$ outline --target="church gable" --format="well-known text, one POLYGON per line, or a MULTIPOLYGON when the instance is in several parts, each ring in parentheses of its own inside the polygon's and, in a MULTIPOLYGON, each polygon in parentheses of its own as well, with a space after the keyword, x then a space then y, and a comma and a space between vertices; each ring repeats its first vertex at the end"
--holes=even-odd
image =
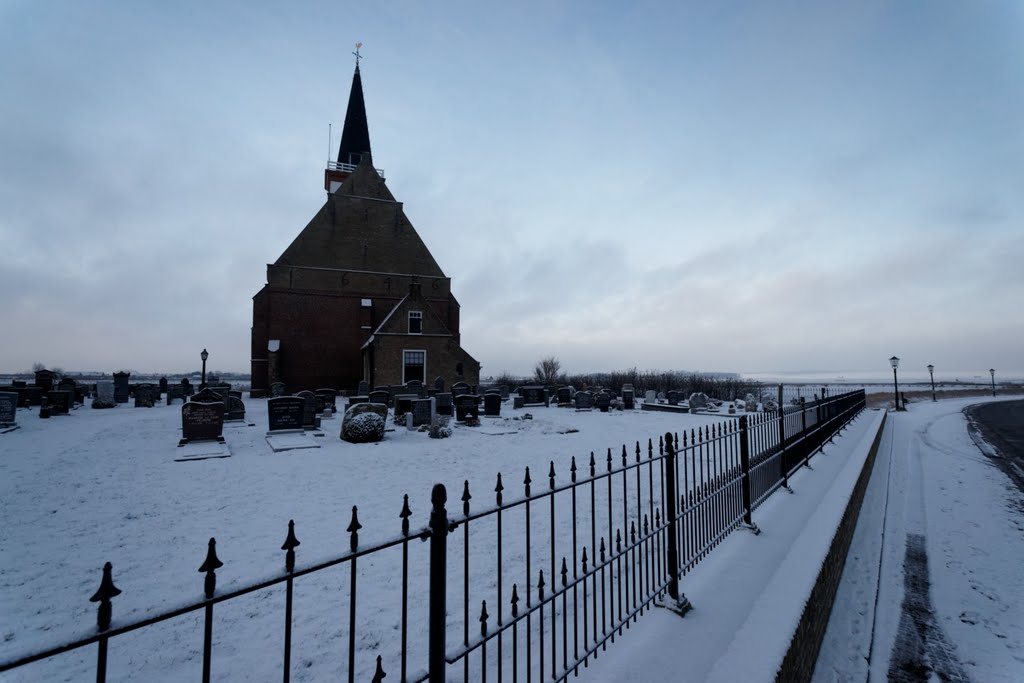
POLYGON ((453 336, 451 332, 429 303, 422 296, 419 284, 414 283, 410 288, 410 293, 404 298, 392 309, 374 332, 374 335, 400 335, 453 336))

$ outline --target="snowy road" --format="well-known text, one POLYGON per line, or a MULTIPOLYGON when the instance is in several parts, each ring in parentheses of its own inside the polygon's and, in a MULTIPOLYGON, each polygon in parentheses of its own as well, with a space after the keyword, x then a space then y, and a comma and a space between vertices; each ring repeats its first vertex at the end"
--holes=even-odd
POLYGON ((963 408, 981 400, 974 398, 912 404, 909 412, 890 414, 816 670, 815 681, 901 680, 906 681, 1024 681, 1024 608, 1019 596, 1024 594, 1024 496, 978 447, 969 434, 963 408))

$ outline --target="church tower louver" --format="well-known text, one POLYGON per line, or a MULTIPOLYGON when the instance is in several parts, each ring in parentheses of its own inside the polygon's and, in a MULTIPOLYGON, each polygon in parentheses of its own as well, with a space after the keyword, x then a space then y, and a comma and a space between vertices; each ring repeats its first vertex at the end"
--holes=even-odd
POLYGON ((441 376, 447 385, 460 381, 477 384, 481 365, 460 346, 459 304, 451 291, 451 281, 441 269, 387 187, 382 170, 374 169, 358 57, 336 161, 329 162, 324 174, 325 204, 274 263, 267 265, 267 284, 253 297, 252 354, 252 396, 267 396, 272 383, 283 382, 288 392, 324 387, 354 391, 361 380, 378 387, 418 380, 426 384, 441 376))

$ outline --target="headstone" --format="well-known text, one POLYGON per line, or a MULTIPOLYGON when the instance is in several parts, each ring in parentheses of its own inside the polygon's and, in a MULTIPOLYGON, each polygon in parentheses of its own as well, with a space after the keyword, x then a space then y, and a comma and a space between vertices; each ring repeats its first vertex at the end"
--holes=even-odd
POLYGON ((113 381, 109 380, 99 380, 96 384, 96 400, 109 403, 114 402, 115 390, 115 385, 113 381))
POLYGON ((114 399, 116 403, 127 403, 129 400, 129 383, 130 373, 124 372, 118 372, 113 374, 114 388, 114 399))
POLYGON ((406 391, 411 394, 414 393, 421 399, 425 394, 425 390, 422 381, 416 380, 412 380, 406 383, 406 391))
POLYGON ((184 402, 185 398, 183 385, 178 384, 170 384, 168 386, 166 403, 168 405, 172 405, 175 399, 181 400, 184 402))
POLYGON ((347 398, 347 403, 345 407, 346 411, 356 404, 365 403, 369 403, 369 397, 364 395, 358 396, 352 396, 347 398))
POLYGON ((61 390, 52 390, 47 394, 51 415, 69 415, 72 404, 72 397, 70 392, 61 390))
POLYGON ((297 396, 284 396, 282 397, 273 397, 268 400, 268 421, 269 425, 268 432, 286 431, 293 430, 303 430, 303 419, 305 407, 305 399, 297 396))
POLYGON ((501 399, 500 393, 487 393, 484 397, 484 415, 490 417, 500 417, 501 399))
POLYGON ((183 388, 184 396, 189 397, 193 395, 194 391, 191 382, 186 378, 182 378, 180 383, 183 388))
POLYGON ((688 400, 690 411, 693 412, 706 408, 708 404, 708 397, 703 393, 698 392, 691 394, 688 400))
POLYGON ((304 400, 303 425, 303 429, 310 430, 316 429, 316 395, 312 392, 307 390, 296 393, 296 396, 304 400))
POLYGON ((458 382, 452 385, 451 390, 453 397, 457 397, 461 395, 470 393, 470 388, 468 384, 464 382, 458 382))
POLYGON ((452 393, 442 392, 435 395, 436 405, 436 411, 438 415, 449 416, 453 415, 453 397, 452 393))
POLYGON ((31 386, 26 387, 27 403, 30 406, 40 406, 43 396, 42 388, 31 384, 31 386))
POLYGON ((500 398, 504 401, 509 399, 510 394, 509 385, 501 385, 498 387, 500 398))
POLYGON ((395 396, 394 401, 394 413, 395 421, 398 422, 400 418, 412 410, 412 402, 421 398, 416 394, 400 394, 395 396))
POLYGON ((479 420, 479 396, 472 394, 462 394, 454 397, 456 416, 456 420, 460 422, 465 422, 467 418, 479 420))
POLYGON ((596 396, 595 400, 597 406, 601 412, 608 412, 611 404, 611 398, 609 394, 602 392, 596 396))
POLYGON ((182 437, 179 446, 195 441, 206 441, 210 440, 223 441, 224 402, 206 402, 190 401, 182 406, 182 437))
POLYGON ((323 388, 315 390, 318 397, 318 407, 322 399, 324 410, 329 406, 332 412, 336 412, 336 403, 337 391, 329 388, 323 388))
POLYGON ((71 395, 72 403, 74 403, 77 395, 77 383, 72 378, 63 378, 57 386, 57 389, 64 391, 68 391, 71 395))
POLYGON ((41 388, 44 393, 50 391, 53 387, 54 373, 51 371, 46 369, 42 369, 35 372, 35 385, 41 388))
POLYGON ((666 400, 666 396, 664 392, 658 392, 657 397, 656 397, 658 402, 662 402, 666 400))
POLYGON ((0 427, 12 427, 16 425, 16 416, 18 400, 18 392, 0 392, 0 427))
POLYGON ((412 401, 411 414, 413 427, 433 424, 437 416, 435 399, 429 398, 427 399, 417 399, 412 401))
POLYGON ((157 386, 148 383, 136 385, 134 399, 134 403, 135 407, 153 407, 157 398, 157 386))
POLYGON ((631 387, 628 389, 624 388, 622 392, 622 396, 623 406, 625 410, 633 410, 635 407, 635 399, 634 392, 631 387))
POLYGON ((285 397, 285 387, 284 383, 280 382, 273 382, 270 386, 271 397, 285 397))
POLYGON ((385 406, 389 404, 390 395, 389 391, 376 389, 368 394, 369 403, 381 404, 385 406))
POLYGON ((542 405, 548 407, 547 391, 543 387, 537 386, 526 386, 520 388, 520 394, 523 398, 524 406, 542 405))
POLYGON ((369 383, 365 380, 359 382, 357 391, 360 396, 365 396, 369 394, 370 388, 369 383))
POLYGON ((445 382, 443 377, 439 376, 434 380, 434 389, 438 391, 439 393, 444 391, 445 386, 445 382))
POLYGON ((159 391, 161 396, 164 394, 168 393, 168 381, 165 376, 160 378, 158 385, 159 387, 159 391))
POLYGON ((316 414, 320 415, 323 414, 327 406, 326 396, 318 392, 314 392, 314 397, 316 408, 316 414))
POLYGON ((568 406, 571 404, 572 396, 569 387, 559 387, 557 390, 557 402, 559 406, 568 406))
POLYGON ((345 414, 342 422, 340 438, 346 441, 354 443, 376 442, 382 440, 384 435, 387 411, 387 405, 375 403, 362 403, 351 407, 345 414))
POLYGON ((681 396, 679 392, 674 390, 670 390, 672 391, 667 392, 666 397, 669 405, 674 406, 678 405, 680 400, 681 396))
POLYGON ((656 399, 656 394, 654 390, 649 390, 645 392, 645 402, 650 404, 655 403, 656 399))
POLYGON ((207 387, 195 393, 192 397, 191 401, 206 402, 226 402, 226 392, 222 394, 219 390, 214 390, 213 388, 207 387))
POLYGON ((517 394, 512 397, 513 403, 513 409, 520 409, 524 407, 524 399, 522 395, 517 394))
POLYGON ((227 397, 225 421, 245 421, 245 409, 244 404, 241 398, 237 396, 233 392, 227 397))
POLYGON ((593 409, 594 401, 593 395, 588 391, 580 391, 575 393, 574 398, 575 409, 579 411, 588 411, 593 409))

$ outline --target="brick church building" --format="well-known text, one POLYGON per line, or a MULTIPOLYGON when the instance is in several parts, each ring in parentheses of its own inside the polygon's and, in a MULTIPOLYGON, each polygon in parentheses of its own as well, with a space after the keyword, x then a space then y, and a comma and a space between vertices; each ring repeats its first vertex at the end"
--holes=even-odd
POLYGON ((427 385, 440 376, 447 385, 460 381, 473 385, 479 382, 480 364, 460 346, 460 306, 452 292, 450 282, 385 184, 384 174, 373 166, 360 72, 357 58, 337 160, 328 164, 324 178, 326 202, 275 262, 267 265, 267 282, 254 297, 251 342, 252 396, 268 396, 271 382, 283 382, 288 392, 325 387, 353 391, 361 380, 372 386, 401 384, 416 379, 427 385))

